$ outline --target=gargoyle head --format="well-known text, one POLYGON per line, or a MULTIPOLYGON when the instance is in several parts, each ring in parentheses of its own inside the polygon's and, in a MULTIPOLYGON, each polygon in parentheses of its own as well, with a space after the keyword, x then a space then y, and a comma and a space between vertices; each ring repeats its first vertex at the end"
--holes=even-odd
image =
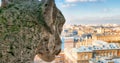
MULTIPOLYGON (((59 54, 61 50, 61 41, 60 36, 62 29, 62 27, 65 21, 65 19, 61 12, 58 10, 55 4, 54 0, 40 0, 42 1, 36 0, 2 0, 1 5, 2 3, 0 10, 0 29, 1 27, 0 34, 0 43, 1 41, 4 46, 0 46, 0 48, 3 48, 2 50, 2 52, 4 52, 2 55, 2 59, 9 58, 9 63, 16 63, 14 62, 21 63, 27 63, 27 61, 29 62, 32 57, 33 60, 33 56, 37 55, 36 54, 42 59, 49 62, 55 59, 55 56, 59 54), (13 55, 13 58, 11 58, 10 54, 13 55), (8 49, 3 50, 5 49, 4 48, 8 47, 6 48, 8 49), (6 42, 8 43, 6 46, 6 42), (3 55, 4 54, 6 54, 7 55, 3 55), (11 50, 6 50, 9 49, 11 50), (9 44, 10 42, 10 46, 9 44), (3 51, 7 51, 5 52, 3 51), (20 59, 21 58, 23 59, 20 59)), ((1 62, 5 63, 7 62, 6 60, 2 60, 1 62)))

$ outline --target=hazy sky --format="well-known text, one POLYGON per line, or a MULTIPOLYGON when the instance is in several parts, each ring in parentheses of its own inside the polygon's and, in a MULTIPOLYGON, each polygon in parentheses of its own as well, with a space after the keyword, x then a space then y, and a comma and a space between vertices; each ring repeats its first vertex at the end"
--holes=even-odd
POLYGON ((120 0, 56 0, 57 7, 61 10, 66 19, 66 23, 69 24, 102 24, 111 23, 120 24, 120 0))

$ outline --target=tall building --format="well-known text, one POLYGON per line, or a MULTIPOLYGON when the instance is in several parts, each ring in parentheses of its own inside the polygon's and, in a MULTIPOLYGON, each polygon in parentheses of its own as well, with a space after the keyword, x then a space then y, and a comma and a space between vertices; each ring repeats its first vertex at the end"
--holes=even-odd
POLYGON ((93 39, 96 40, 100 40, 112 43, 113 42, 119 42, 120 44, 120 35, 116 35, 104 34, 95 34, 97 35, 93 35, 93 39))
MULTIPOLYGON (((79 47, 79 48, 65 49, 65 57, 66 61, 70 62, 71 63, 92 63, 90 62, 95 63, 99 63, 101 60, 102 57, 104 61, 105 60, 110 60, 112 61, 107 63, 109 63, 116 62, 111 60, 114 60, 112 59, 120 58, 120 46, 117 44, 113 43, 109 43, 102 41, 94 41, 92 45, 93 46, 85 46, 87 47, 83 46, 79 47)), ((103 63, 105 62, 100 62, 103 63)))

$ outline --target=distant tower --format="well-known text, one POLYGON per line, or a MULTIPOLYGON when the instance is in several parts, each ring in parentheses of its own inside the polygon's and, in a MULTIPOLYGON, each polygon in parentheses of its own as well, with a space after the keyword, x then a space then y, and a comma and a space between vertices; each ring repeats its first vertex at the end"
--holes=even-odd
POLYGON ((73 47, 75 48, 76 47, 76 43, 77 43, 79 39, 78 38, 74 38, 73 47))

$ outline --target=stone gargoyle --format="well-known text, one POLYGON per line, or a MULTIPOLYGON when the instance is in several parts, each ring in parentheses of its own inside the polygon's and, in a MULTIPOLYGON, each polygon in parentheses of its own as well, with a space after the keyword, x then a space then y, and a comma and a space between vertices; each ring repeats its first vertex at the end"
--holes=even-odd
POLYGON ((55 1, 53 0, 16 0, 3 0, 1 1, 0 12, 0 63, 33 63, 34 56, 37 54, 42 60, 49 62, 53 61, 55 58, 55 56, 59 54, 61 50, 61 43, 60 36, 62 29, 64 22, 65 24, 65 19, 61 12, 58 10, 55 4, 55 1))

